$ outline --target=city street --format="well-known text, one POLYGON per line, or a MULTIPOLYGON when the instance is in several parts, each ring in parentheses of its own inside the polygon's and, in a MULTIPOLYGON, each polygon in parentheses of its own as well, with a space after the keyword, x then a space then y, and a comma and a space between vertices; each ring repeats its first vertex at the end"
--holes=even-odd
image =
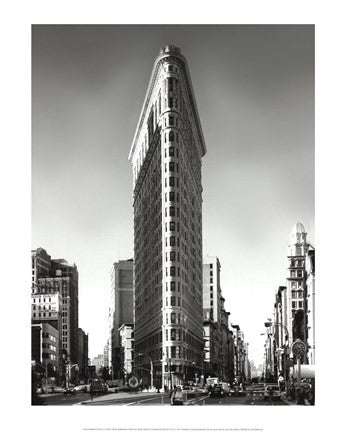
MULTIPOLYGON (((125 405, 129 406, 142 405, 155 405, 159 404, 170 405, 169 393, 143 393, 140 392, 136 393, 122 393, 94 396, 93 401, 90 400, 90 394, 67 395, 63 394, 49 395, 40 395, 39 397, 43 400, 45 405, 94 405, 98 406, 103 405, 125 405)), ((249 391, 246 396, 236 397, 232 396, 218 397, 211 398, 207 395, 193 396, 188 397, 185 405, 289 405, 284 399, 280 400, 266 400, 262 397, 251 395, 249 391)))

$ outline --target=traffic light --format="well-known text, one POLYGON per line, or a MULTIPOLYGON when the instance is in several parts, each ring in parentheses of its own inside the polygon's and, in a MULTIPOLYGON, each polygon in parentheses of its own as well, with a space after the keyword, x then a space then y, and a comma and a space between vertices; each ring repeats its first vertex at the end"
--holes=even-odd
POLYGON ((95 375, 96 371, 96 366, 94 365, 90 365, 89 364, 88 369, 89 376, 91 376, 95 375))

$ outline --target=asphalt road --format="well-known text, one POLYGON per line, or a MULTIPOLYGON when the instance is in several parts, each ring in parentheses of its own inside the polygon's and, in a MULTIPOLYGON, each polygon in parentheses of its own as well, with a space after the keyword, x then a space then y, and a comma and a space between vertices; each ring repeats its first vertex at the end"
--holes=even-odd
MULTIPOLYGON (((90 395, 82 393, 75 395, 55 394, 57 395, 40 395, 40 400, 44 401, 44 405, 73 405, 77 404, 86 406, 115 405, 126 405, 130 406, 141 405, 171 405, 168 393, 142 393, 126 393, 110 394, 102 396, 94 396, 91 402, 90 395)), ((217 397, 211 398, 207 395, 191 396, 188 397, 185 405, 261 405, 288 405, 284 400, 269 400, 265 401, 263 397, 259 396, 253 396, 248 391, 246 396, 237 397, 233 396, 217 397)))

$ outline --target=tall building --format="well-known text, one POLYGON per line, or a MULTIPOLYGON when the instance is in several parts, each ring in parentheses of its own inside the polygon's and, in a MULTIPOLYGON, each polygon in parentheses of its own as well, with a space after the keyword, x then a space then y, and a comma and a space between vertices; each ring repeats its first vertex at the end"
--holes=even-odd
POLYGON ((86 382, 86 381, 88 377, 88 334, 87 334, 80 328, 78 328, 78 351, 79 379, 81 381, 86 382))
POLYGON ((78 292, 78 271, 75 264, 71 265, 64 259, 52 259, 43 248, 39 248, 32 251, 32 286, 31 290, 32 302, 32 319, 34 323, 47 320, 58 320, 58 325, 61 338, 61 343, 62 351, 66 352, 69 361, 73 364, 77 364, 78 360, 78 311, 79 307, 78 292))
MULTIPOLYGON (((301 222, 297 222, 293 227, 290 235, 290 239, 288 247, 288 266, 285 313, 283 317, 283 324, 287 327, 289 336, 289 346, 297 339, 301 339, 306 345, 308 351, 308 341, 309 335, 315 330, 312 328, 308 329, 308 316, 310 316, 310 311, 309 306, 312 305, 313 294, 308 302, 308 286, 310 287, 309 294, 314 292, 314 270, 310 270, 309 285, 307 284, 308 276, 307 269, 308 257, 313 256, 314 247, 307 241, 307 234, 303 225, 301 222)), ((307 355, 303 362, 307 361, 307 355)), ((311 269, 313 266, 309 266, 311 269)))
POLYGON ((204 368, 206 376, 218 377, 227 382, 234 378, 234 354, 232 337, 232 333, 229 328, 229 323, 228 318, 230 313, 225 310, 225 300, 222 294, 220 282, 220 271, 221 267, 218 257, 204 257, 203 268, 203 316, 204 338, 205 347, 204 348, 204 368))
POLYGON ((133 311, 134 306, 133 289, 133 259, 121 260, 113 264, 111 271, 111 301, 109 313, 110 324, 109 351, 109 365, 110 363, 112 377, 117 379, 122 377, 123 373, 121 358, 121 345, 119 329, 123 324, 134 324, 133 311))
POLYGON ((169 386, 175 383, 193 379, 196 373, 201 373, 203 353, 202 264, 202 205, 201 160, 206 153, 206 149, 187 63, 179 48, 166 44, 156 58, 129 156, 133 173, 134 242, 135 337, 134 350, 136 367, 149 367, 151 358, 153 363, 156 385, 169 386))
POLYGON ((308 350, 307 354, 308 358, 308 364, 315 365, 315 250, 311 249, 308 253, 306 260, 306 306, 307 328, 307 338, 308 350))

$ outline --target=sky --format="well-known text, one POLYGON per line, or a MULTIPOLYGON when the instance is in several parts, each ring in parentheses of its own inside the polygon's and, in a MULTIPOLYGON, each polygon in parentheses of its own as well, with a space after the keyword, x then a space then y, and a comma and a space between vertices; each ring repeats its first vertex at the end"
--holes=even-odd
POLYGON ((107 338, 107 318, 110 296, 110 269, 113 262, 133 257, 132 174, 128 156, 154 62, 161 46, 170 43, 180 47, 188 62, 207 149, 202 165, 203 205, 203 255, 217 255, 221 264, 221 286, 231 324, 239 324, 249 345, 249 357, 257 364, 262 362, 264 351, 264 321, 272 315, 275 293, 279 286, 286 284, 287 246, 292 226, 299 220, 304 224, 310 241, 314 244, 314 27, 306 25, 264 26, 226 26, 77 25, 73 26, 34 26, 32 34, 32 248, 43 247, 54 258, 65 258, 79 267, 79 326, 89 334, 89 354, 91 358, 102 352, 107 338))

